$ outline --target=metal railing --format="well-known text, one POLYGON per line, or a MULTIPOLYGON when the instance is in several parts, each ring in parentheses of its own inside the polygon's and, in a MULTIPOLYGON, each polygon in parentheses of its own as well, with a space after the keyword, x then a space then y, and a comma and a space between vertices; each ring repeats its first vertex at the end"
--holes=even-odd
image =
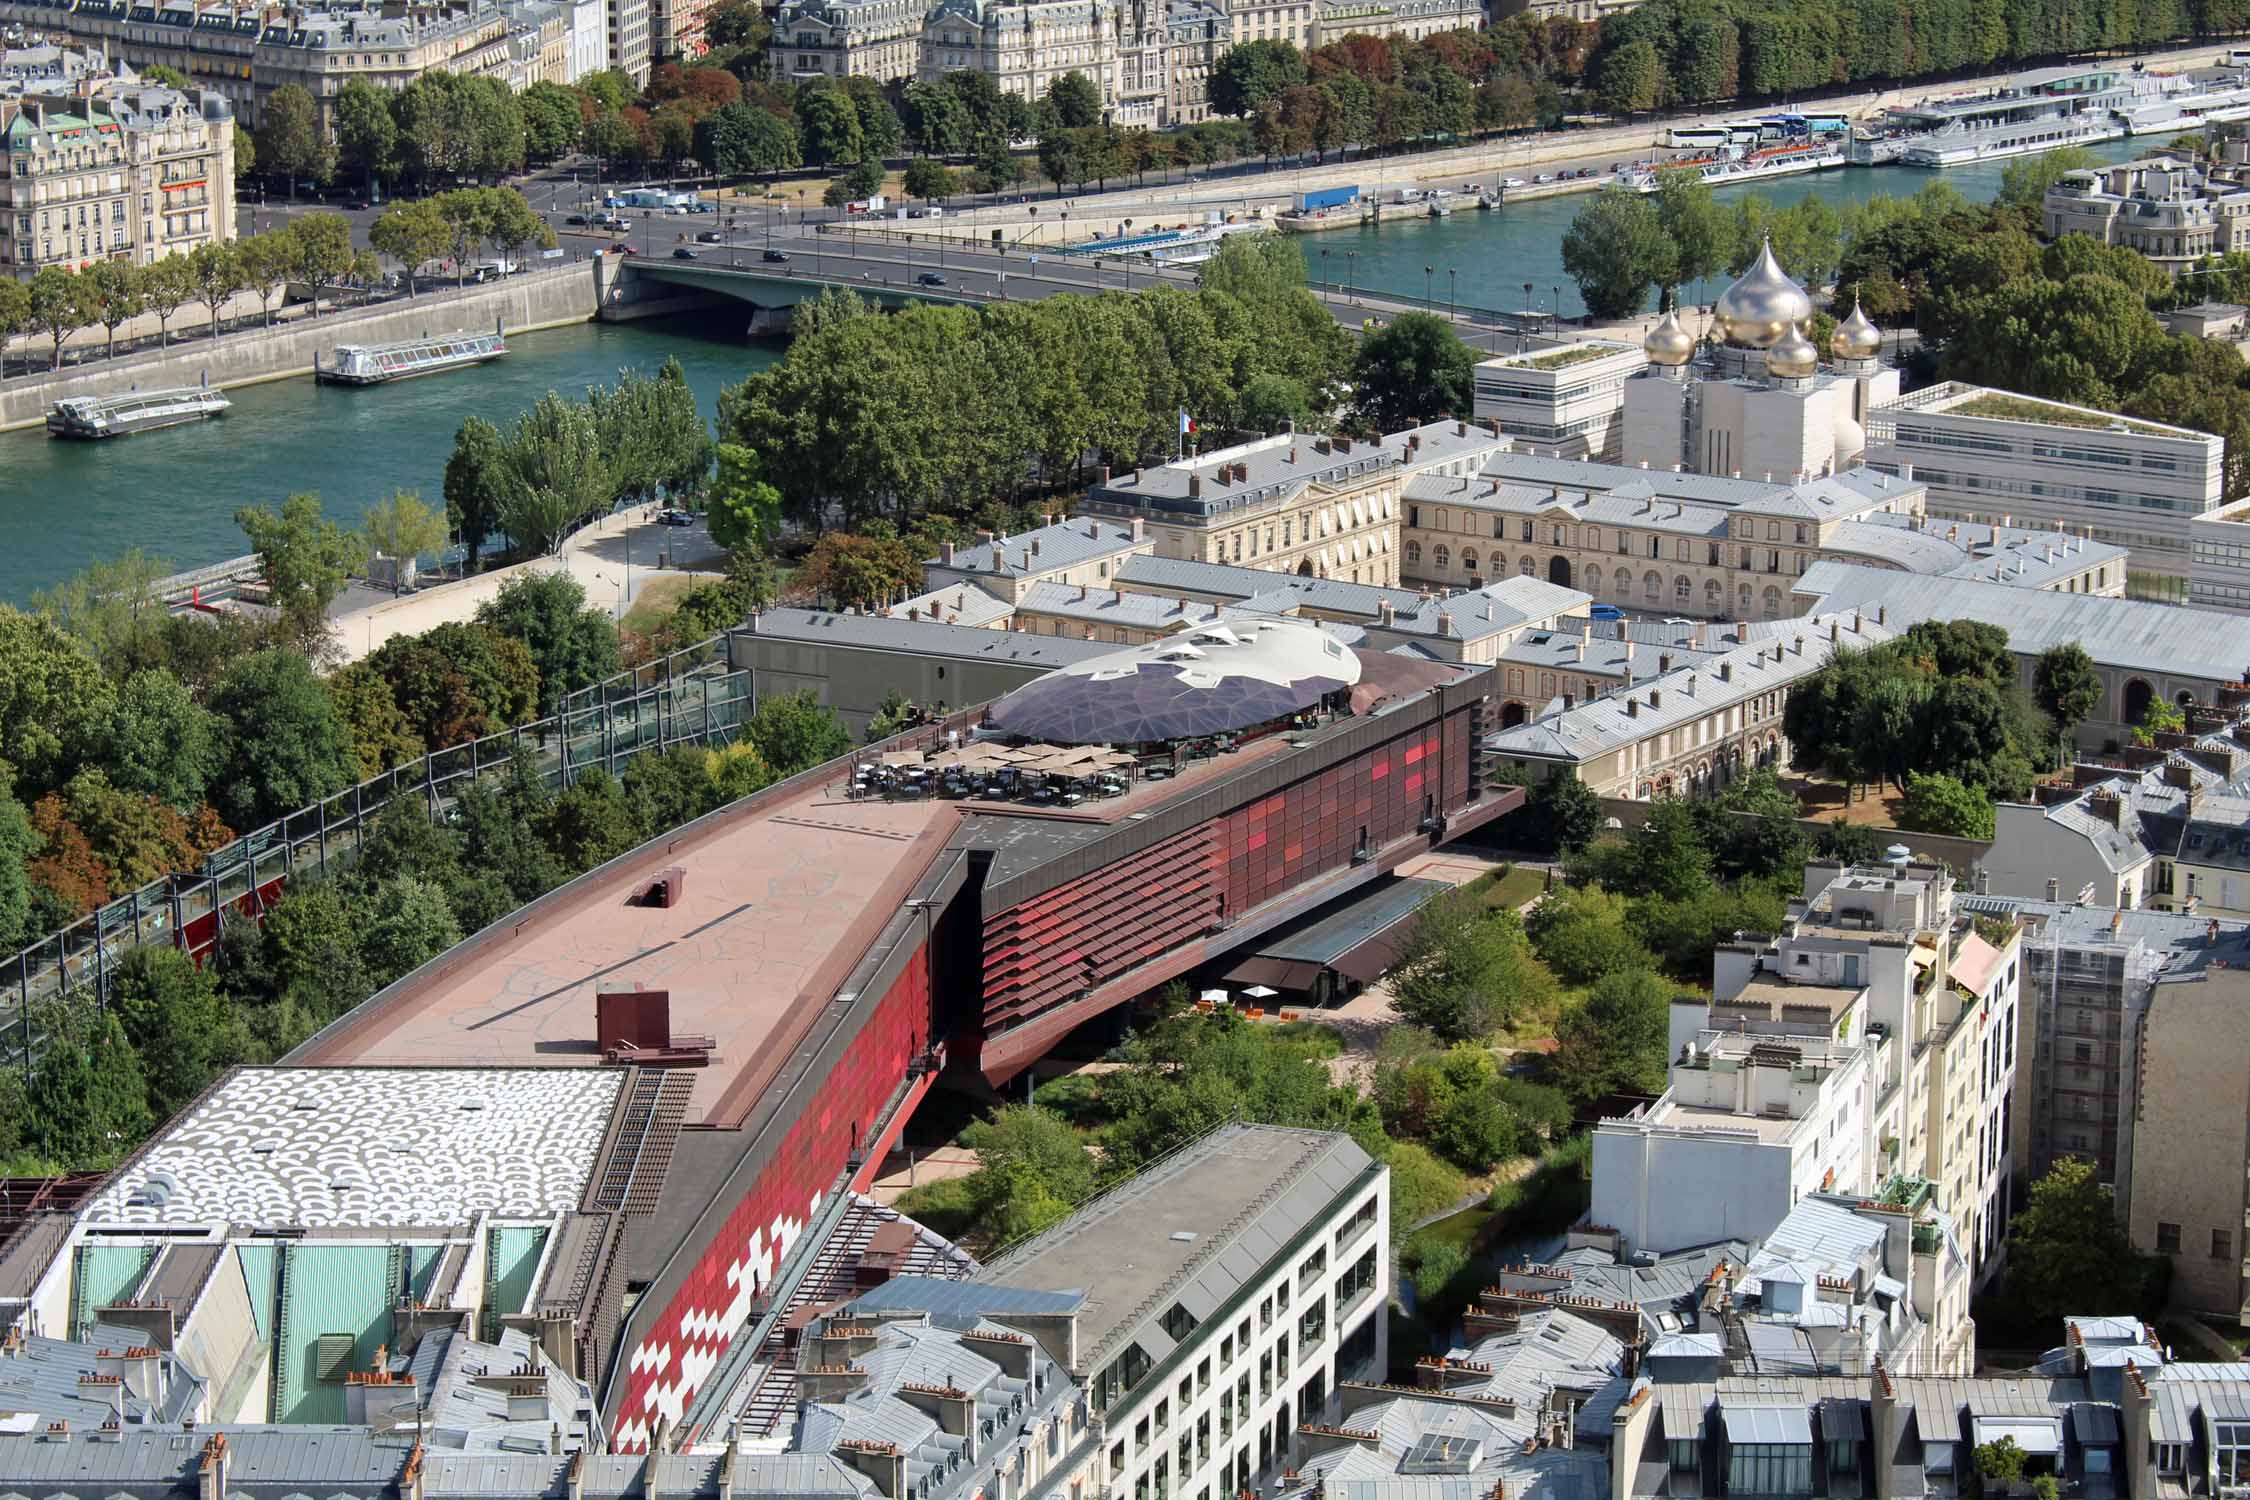
POLYGON ((125 951, 149 945, 179 946, 196 955, 209 950, 228 916, 260 917, 284 881, 302 873, 322 874, 359 851, 370 820, 401 795, 419 794, 433 819, 443 816, 466 785, 510 766, 515 745, 528 746, 543 784, 558 792, 592 766, 615 774, 638 753, 681 745, 730 741, 750 710, 749 674, 731 669, 723 634, 567 695, 556 715, 433 752, 287 815, 212 851, 198 869, 149 882, 0 962, 0 1054, 18 1060, 34 1043, 31 1016, 35 1003, 84 991, 105 1004, 111 969, 125 951))

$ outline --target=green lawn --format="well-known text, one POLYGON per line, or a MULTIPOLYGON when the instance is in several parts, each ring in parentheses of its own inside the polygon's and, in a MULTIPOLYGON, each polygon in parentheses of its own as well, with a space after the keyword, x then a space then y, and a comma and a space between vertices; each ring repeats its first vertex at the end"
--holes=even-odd
POLYGON ((1546 888, 1547 875, 1544 870, 1511 866, 1483 875, 1463 888, 1478 897, 1488 910, 1515 909, 1541 894, 1546 888))

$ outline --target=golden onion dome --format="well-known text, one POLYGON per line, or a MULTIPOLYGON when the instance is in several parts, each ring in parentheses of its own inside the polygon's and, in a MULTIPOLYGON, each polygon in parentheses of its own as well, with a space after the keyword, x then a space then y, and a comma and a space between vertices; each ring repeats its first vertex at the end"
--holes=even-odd
POLYGON ((1781 339, 1772 345, 1767 354, 1766 367, 1769 374, 1778 378, 1807 378, 1818 372, 1819 350, 1796 324, 1787 325, 1781 339))
POLYGON ((1855 298, 1855 305, 1850 317, 1836 327, 1831 340, 1831 350, 1837 359, 1865 359, 1874 357, 1880 350, 1882 334, 1868 318, 1855 298))
POLYGON ((1682 323, 1675 307, 1644 337, 1644 353, 1651 364, 1668 367, 1685 365, 1694 355, 1696 340, 1682 323))
POLYGON ((1749 270, 1720 296, 1715 306, 1715 320, 1727 341, 1742 347, 1765 349, 1775 347, 1794 326, 1811 318, 1813 309, 1809 295, 1780 268, 1767 240, 1749 270))

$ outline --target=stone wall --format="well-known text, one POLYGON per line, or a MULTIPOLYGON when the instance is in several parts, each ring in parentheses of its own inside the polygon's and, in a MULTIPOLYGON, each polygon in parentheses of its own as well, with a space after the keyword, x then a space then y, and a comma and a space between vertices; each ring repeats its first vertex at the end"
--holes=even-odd
POLYGON ((487 286, 425 291, 418 297, 291 320, 274 328, 242 331, 165 350, 157 349, 68 368, 58 374, 0 382, 0 431, 38 425, 56 400, 66 397, 211 384, 220 389, 311 373, 316 353, 325 362, 339 343, 383 343, 463 329, 485 329, 497 323, 513 334, 590 320, 596 309, 595 275, 587 262, 534 270, 487 286))

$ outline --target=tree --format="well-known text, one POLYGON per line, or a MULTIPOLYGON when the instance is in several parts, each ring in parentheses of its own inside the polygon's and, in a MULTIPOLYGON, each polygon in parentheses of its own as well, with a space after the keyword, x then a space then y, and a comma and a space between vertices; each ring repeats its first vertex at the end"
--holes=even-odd
POLYGON ((324 183, 332 173, 335 159, 321 125, 317 104, 309 91, 299 84, 283 84, 267 96, 261 108, 256 137, 256 158, 268 171, 284 173, 290 181, 289 194, 294 199, 296 180, 301 177, 324 183))
POLYGON ((708 497, 708 525, 712 540, 735 554, 761 548, 780 530, 782 499, 780 491, 763 477, 763 465, 756 453, 742 444, 722 442, 718 446, 718 475, 708 497))
POLYGON ((1255 40, 1230 47, 1211 68, 1206 86, 1210 107, 1218 113, 1243 118, 1253 114, 1272 97, 1307 80, 1304 57, 1292 43, 1279 40, 1255 40))
POLYGON ((632 849, 641 837, 620 785, 597 766, 583 771, 554 802, 541 828, 541 837, 566 869, 576 871, 590 869, 632 849))
POLYGON ((302 653, 274 647, 245 657, 227 670, 212 692, 209 707, 225 724, 221 770, 214 783, 219 809, 234 829, 255 830, 282 814, 325 798, 353 784, 354 768, 349 738, 328 696, 302 653))
POLYGON ((212 337, 218 336, 220 310, 246 283, 238 242, 212 240, 196 246, 188 255, 188 274, 193 290, 193 299, 208 308, 212 337))
POLYGON ((317 494, 301 493, 288 496, 278 513, 262 505, 240 506, 234 516, 258 557, 273 599, 299 640, 309 644, 321 640, 327 632, 326 611, 366 555, 365 541, 356 533, 325 518, 317 494))
POLYGON ((796 112, 802 149, 807 162, 817 167, 858 162, 863 152, 862 132, 856 107, 845 93, 831 87, 811 87, 798 100, 796 112))
POLYGON ((921 580, 920 558, 896 537, 878 537, 831 531, 823 534, 796 571, 794 582, 845 607, 873 608, 911 591, 921 580))
POLYGON ((26 1094, 26 1112, 43 1155, 72 1167, 106 1166, 118 1160, 150 1130, 152 1122, 138 1058, 115 1015, 81 1016, 57 1017, 46 1026, 47 1048, 34 1069, 26 1094))
POLYGON ((1627 116, 1654 109, 1659 102, 1664 80, 1664 63, 1653 43, 1645 39, 1636 39, 1614 49, 1601 62, 1595 86, 1595 94, 1603 110, 1614 115, 1627 116))
POLYGON ((1482 1041, 1514 1011, 1517 997, 1502 992, 1509 985, 1512 946, 1522 942, 1501 919, 1484 911, 1473 897, 1447 892, 1424 906, 1403 946, 1391 979, 1395 1007, 1402 1020, 1421 1026, 1447 1041, 1482 1041))
POLYGON ((1599 799, 1583 781, 1568 773, 1553 773, 1532 786, 1520 819, 1526 825, 1525 836, 1534 848, 1564 856, 1574 855, 1589 846, 1601 828, 1602 817, 1599 799))
POLYGON ((401 873, 385 880, 360 903, 355 914, 360 922, 360 953, 373 985, 381 988, 459 943, 462 934, 444 892, 434 882, 401 873))
POLYGON ((1658 221, 1673 251, 1672 280, 1678 285, 1692 285, 1715 275, 1726 266, 1732 246, 1732 225, 1727 211, 1717 203, 1711 183, 1692 168, 1658 172, 1656 202, 1658 221))
POLYGON ((100 737, 104 752, 101 763, 111 782, 125 791, 153 796, 186 813, 200 807, 218 769, 221 753, 221 726, 168 671, 142 668, 125 679, 110 705, 100 737))
POLYGON ((42 844, 23 805, 5 791, 0 791, 0 947, 14 952, 34 938, 34 893, 28 867, 42 844))
POLYGON ((1949 775, 1909 772, 1900 814, 1901 827, 1969 839, 1992 839, 1995 817, 1991 798, 1979 789, 1965 785, 1949 775))
POLYGON ((810 690, 795 693, 774 695, 760 701, 742 729, 742 738, 756 749, 777 776, 785 778, 849 753, 853 742, 833 710, 818 702, 810 690))
POLYGON ((450 231, 434 200, 423 199, 405 203, 395 203, 381 214, 369 228, 369 243, 378 251, 401 263, 411 297, 416 291, 416 273, 423 264, 443 253, 450 241, 450 231))
POLYGON ((1094 81, 1081 71, 1071 70, 1056 78, 1047 89, 1045 101, 1053 110, 1058 121, 1065 128, 1085 128, 1100 124, 1103 116, 1101 93, 1094 81))
POLYGON ((337 93, 332 108, 341 166, 361 179, 368 193, 376 192, 383 177, 395 168, 397 155, 397 129, 391 113, 389 97, 361 78, 348 79, 337 93))
POLYGON ((1475 355, 1447 321, 1431 313, 1412 312, 1398 315, 1388 325, 1364 338, 1354 365, 1355 417, 1376 431, 1391 432, 1452 414, 1468 415, 1473 409, 1475 355))
POLYGON ((2067 736, 2100 706, 2104 690, 2090 655, 2076 642, 2065 642, 2044 650, 2034 665, 2033 693, 2036 703, 2054 722, 2060 734, 2067 736))
POLYGON ((93 263, 80 273, 80 286, 87 316, 104 327, 107 334, 105 357, 115 358, 115 339, 118 328, 145 310, 142 271, 130 262, 106 260, 93 263))
POLYGON ((340 213, 318 212, 297 217, 279 236, 288 270, 306 284, 315 317, 319 314, 319 289, 327 282, 339 279, 349 272, 353 258, 350 224, 340 213))
POLYGON ((2183 732, 2186 726, 2185 716, 2178 706, 2160 696, 2151 698, 2145 709, 2140 723, 2131 727, 2132 738, 2137 745, 2154 745, 2157 735, 2183 732))
POLYGON ((87 649, 45 620, 0 604, 0 760, 14 771, 16 795, 27 799, 66 781, 72 769, 96 749, 95 739, 107 718, 113 690, 87 649))
POLYGON ((368 780, 424 754, 427 747, 398 704, 390 682, 366 662, 356 662, 333 673, 325 680, 335 713, 347 732, 357 780, 368 780))
POLYGON ((1652 968, 1654 960, 1629 927, 1626 899, 1591 883, 1561 886, 1542 898, 1525 919, 1526 932, 1539 958, 1566 984, 1589 985, 1618 970, 1652 968))
POLYGON ((2027 1207, 2011 1221, 2006 1276, 2007 1293, 2031 1318, 2055 1322, 2068 1313, 2102 1314, 2135 1312, 2147 1273, 2146 1263, 2134 1252, 2120 1223, 2110 1189, 2099 1181, 2093 1162, 2065 1157, 2031 1186, 2027 1207))
POLYGON ((552 392, 519 416, 505 446, 510 479, 501 498, 500 524, 526 552, 536 556, 553 551, 570 532, 608 507, 615 496, 614 480, 598 423, 588 405, 565 401, 552 392))
POLYGON ((1655 208, 1646 198, 1625 188, 1614 186, 1605 188, 1575 215, 1562 243, 1563 268, 1575 281, 1591 316, 1602 319, 1622 318, 1640 312, 1651 285, 1672 285, 1678 274, 1674 250, 1655 208))
POLYGON ((855 163, 832 185, 841 186, 847 196, 847 201, 869 198, 881 190, 886 175, 883 163, 877 158, 868 156, 855 163))
POLYGON ((539 713, 554 714, 564 696, 596 683, 621 671, 615 631, 608 615, 601 609, 587 607, 584 588, 567 571, 521 573, 476 611, 476 623, 523 643, 539 673, 539 713))
POLYGON ((696 155, 719 173, 726 176, 771 175, 797 167, 801 161, 801 150, 795 125, 767 109, 738 100, 719 109, 698 124, 696 155))
POLYGON ((1656 1094, 1665 1084, 1671 986, 1648 969, 1624 969, 1598 979, 1584 1001, 1565 1010, 1556 1027, 1557 1049, 1550 1062, 1552 1080, 1582 1108, 1614 1093, 1656 1094))
POLYGON ((172 564, 135 546, 107 562, 96 562, 53 587, 33 594, 33 612, 71 636, 115 677, 133 658, 162 654, 154 638, 162 633, 170 616, 156 586, 174 571, 172 564))
POLYGON ((242 287, 257 293, 260 300, 262 322, 271 327, 273 298, 285 288, 292 270, 290 250, 285 231, 276 231, 236 241, 237 261, 242 287))
POLYGON ((31 326, 29 320, 29 290, 23 282, 10 278, 0 278, 0 355, 4 355, 8 342, 31 326))
POLYGON ((1003 1105, 989 1118, 975 1122, 962 1132, 962 1144, 977 1153, 980 1168, 969 1177, 965 1188, 980 1228, 997 1243, 1010 1243, 1053 1225, 1095 1190, 1094 1167, 1076 1133, 1057 1116, 1031 1105, 1003 1105))
MULTIPOLYGON (((160 318, 160 346, 169 347, 169 321, 185 303, 194 299, 195 291, 192 262, 188 256, 173 252, 141 269, 140 294, 148 309, 160 318)), ((0 343, 5 339, 4 318, 0 318, 0 343)))
POLYGON ((109 1001, 140 1064, 149 1119, 166 1120, 195 1099, 220 1069, 245 1058, 249 1038, 236 1023, 211 974, 191 960, 184 951, 166 947, 129 948, 117 962, 109 1001))
POLYGON ((906 193, 935 203, 950 196, 958 189, 955 174, 948 168, 933 159, 925 157, 910 162, 904 171, 903 184, 906 193))
POLYGON ((362 532, 371 553, 397 561, 399 582, 402 587, 411 579, 415 559, 444 549, 448 534, 447 517, 424 502, 416 491, 397 490, 388 498, 371 506, 363 521, 362 532))
POLYGON ((521 96, 520 105, 525 127, 527 153, 535 160, 552 160, 571 150, 579 136, 583 121, 578 95, 568 86, 547 79, 529 84, 521 96))
POLYGON ((48 266, 40 269, 32 279, 27 290, 26 324, 34 331, 48 335, 52 344, 52 370, 60 371, 62 346, 67 339, 91 321, 85 284, 80 277, 58 266, 48 266))
POLYGON ((444 490, 447 523, 466 551, 466 569, 476 571, 481 546, 500 526, 510 506, 517 481, 507 443, 495 427, 480 417, 470 416, 463 421, 445 467, 444 490))

